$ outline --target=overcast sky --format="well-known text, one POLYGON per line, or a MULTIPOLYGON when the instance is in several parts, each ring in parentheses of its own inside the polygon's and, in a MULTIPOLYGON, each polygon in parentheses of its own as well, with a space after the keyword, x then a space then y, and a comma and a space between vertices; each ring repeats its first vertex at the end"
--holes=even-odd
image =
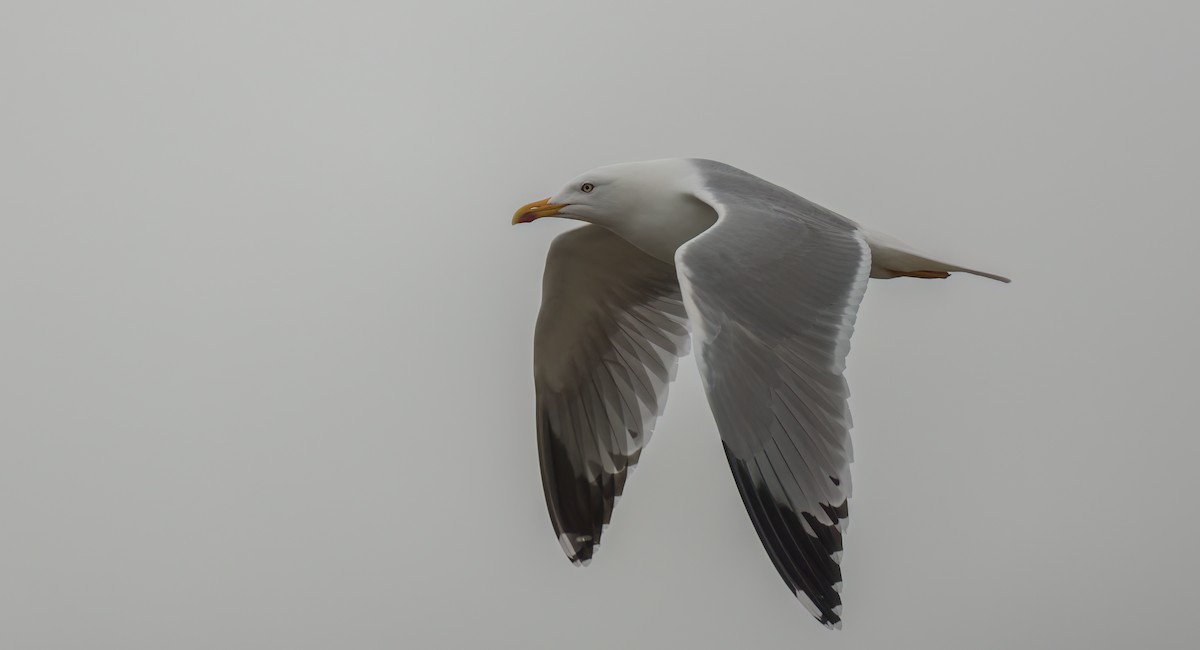
POLYGON ((7 649, 648 648, 1176 648, 1200 646, 1197 398, 1200 318, 1196 282, 1200 11, 1193 2, 474 2, 5 2, 0 10, 0 646, 7 649), (757 540, 728 471, 691 357, 684 360, 667 409, 590 568, 569 565, 546 517, 534 439, 531 346, 546 246, 568 221, 510 227, 511 212, 595 165, 678 155, 728 161, 923 250, 1014 278, 1010 286, 964 275, 948 281, 871 281, 849 358, 856 455, 841 633, 823 630, 787 591, 757 540))

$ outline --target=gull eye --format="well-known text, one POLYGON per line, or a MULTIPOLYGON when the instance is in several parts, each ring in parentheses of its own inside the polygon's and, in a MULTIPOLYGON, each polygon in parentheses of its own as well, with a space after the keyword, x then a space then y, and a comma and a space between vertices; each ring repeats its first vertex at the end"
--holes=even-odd
POLYGON ((580 190, 585 193, 589 193, 593 190, 595 186, 591 183, 585 183, 581 185, 580 190))

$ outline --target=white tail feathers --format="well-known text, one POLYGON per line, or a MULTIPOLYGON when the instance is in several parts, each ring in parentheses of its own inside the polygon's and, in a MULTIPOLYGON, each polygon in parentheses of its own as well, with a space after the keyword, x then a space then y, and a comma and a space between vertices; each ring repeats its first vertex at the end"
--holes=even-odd
POLYGON ((918 254, 902 242, 884 234, 863 230, 872 255, 872 265, 870 277, 883 279, 899 277, 945 278, 952 272, 964 272, 1007 283, 1011 282, 1009 278, 931 259, 918 254))

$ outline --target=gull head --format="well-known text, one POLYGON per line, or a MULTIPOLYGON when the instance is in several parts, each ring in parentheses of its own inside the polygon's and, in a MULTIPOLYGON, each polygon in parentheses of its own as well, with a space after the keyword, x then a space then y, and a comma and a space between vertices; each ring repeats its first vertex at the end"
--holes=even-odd
POLYGON ((656 207, 677 202, 689 194, 694 173, 689 161, 681 159, 658 160, 617 164, 597 168, 580 175, 568 182, 559 192, 548 198, 532 202, 518 209, 513 218, 512 224, 528 223, 540 218, 553 216, 574 219, 611 227, 660 211, 656 207))
POLYGON ((716 214, 710 207, 698 198, 699 178, 695 164, 689 159, 663 159, 641 162, 625 163, 600 167, 575 177, 553 196, 524 205, 513 215, 512 224, 528 223, 544 217, 556 217, 580 220, 605 227, 623 237, 646 252, 665 261, 672 261, 677 247, 715 222, 716 214))

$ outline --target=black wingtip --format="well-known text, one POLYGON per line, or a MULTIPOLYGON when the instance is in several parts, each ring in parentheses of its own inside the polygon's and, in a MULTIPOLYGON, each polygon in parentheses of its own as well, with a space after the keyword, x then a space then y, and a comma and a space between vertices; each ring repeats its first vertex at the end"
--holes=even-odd
POLYGON ((594 540, 590 535, 565 532, 559 535, 559 541, 568 559, 576 566, 588 566, 593 558, 599 545, 598 540, 594 540))
POLYGON ((735 480, 752 521, 767 553, 783 580, 812 616, 829 629, 841 628, 842 599, 840 594, 842 579, 840 559, 843 548, 841 525, 849 515, 846 501, 836 506, 821 504, 829 523, 824 523, 812 513, 795 511, 784 495, 774 494, 756 462, 748 463, 730 454, 727 446, 726 451, 735 480))
POLYGON ((832 630, 842 630, 842 620, 840 615, 843 607, 840 604, 827 611, 823 611, 820 616, 813 617, 826 628, 832 630))

